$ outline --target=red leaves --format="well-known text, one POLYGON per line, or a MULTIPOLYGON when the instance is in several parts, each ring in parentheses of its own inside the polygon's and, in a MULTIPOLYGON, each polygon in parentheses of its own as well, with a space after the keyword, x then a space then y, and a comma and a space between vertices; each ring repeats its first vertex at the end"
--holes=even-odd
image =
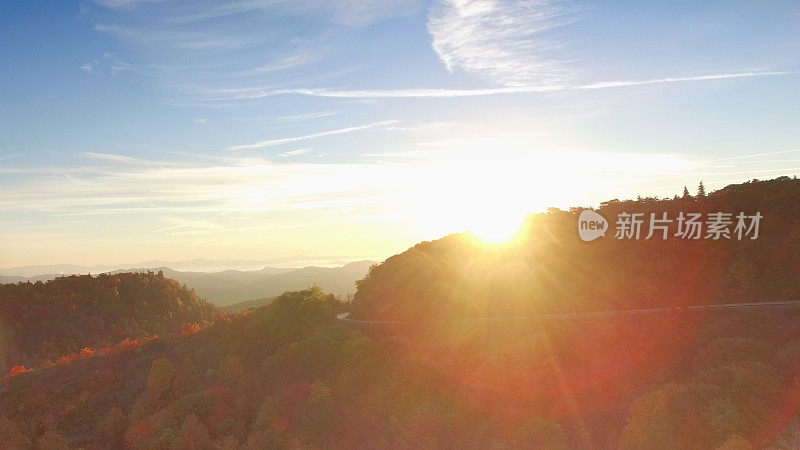
POLYGON ((71 362, 77 359, 87 358, 95 355, 95 351, 92 350, 85 346, 79 353, 74 353, 66 355, 59 357, 56 361, 57 364, 71 362))
POLYGON ((180 334, 181 337, 185 337, 196 333, 202 329, 202 326, 196 322, 191 323, 186 323, 181 327, 180 334))
POLYGON ((11 367, 11 368, 7 374, 7 378, 10 378, 19 374, 29 372, 31 371, 31 369, 27 369, 26 367, 22 365, 17 365, 19 366, 15 366, 11 367))
POLYGON ((140 340, 136 339, 126 338, 120 342, 112 349, 112 353, 121 353, 129 351, 132 351, 141 346, 140 340))
POLYGON ((93 350, 87 347, 82 348, 79 353, 73 353, 59 357, 56 361, 58 364, 71 362, 78 359, 89 358, 98 355, 102 355, 117 354, 132 351, 142 346, 143 343, 159 339, 159 335, 154 335, 141 341, 138 339, 125 338, 112 348, 104 347, 97 350, 93 350))
POLYGON ((79 358, 79 355, 75 353, 70 354, 62 356, 58 358, 57 357, 56 363, 58 364, 67 363, 79 358))

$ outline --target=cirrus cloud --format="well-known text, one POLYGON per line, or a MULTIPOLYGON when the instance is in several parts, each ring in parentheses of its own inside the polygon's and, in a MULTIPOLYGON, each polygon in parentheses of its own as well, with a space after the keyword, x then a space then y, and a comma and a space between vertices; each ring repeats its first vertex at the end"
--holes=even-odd
POLYGON ((431 8, 428 18, 427 27, 432 39, 432 47, 450 72, 459 69, 475 74, 501 85, 516 86, 532 84, 553 84, 563 82, 569 74, 563 63, 551 53, 561 45, 547 35, 548 31, 571 21, 569 14, 571 9, 562 2, 553 0, 441 0, 431 8))

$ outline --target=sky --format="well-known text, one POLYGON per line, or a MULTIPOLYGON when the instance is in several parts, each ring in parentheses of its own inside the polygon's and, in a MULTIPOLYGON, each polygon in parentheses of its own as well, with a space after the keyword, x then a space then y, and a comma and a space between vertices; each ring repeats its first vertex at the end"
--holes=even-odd
POLYGON ((686 184, 692 192, 701 179, 711 190, 753 178, 766 179, 800 171, 800 2, 401 0, 260 0, 208 1, 131 0, 55 1, 4 2, 0 19, 0 267, 40 264, 114 264, 156 259, 269 259, 277 265, 328 264, 361 259, 383 259, 420 241, 466 230, 489 234, 513 230, 526 214, 550 207, 594 206, 605 199, 678 195, 686 184))

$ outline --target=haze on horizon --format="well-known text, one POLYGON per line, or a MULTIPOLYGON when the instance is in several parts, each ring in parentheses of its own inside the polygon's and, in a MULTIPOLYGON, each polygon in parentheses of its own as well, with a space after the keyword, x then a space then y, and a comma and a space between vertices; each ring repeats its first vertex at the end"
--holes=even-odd
POLYGON ((173 2, 154 0, 99 0, 76 2, 11 2, 0 17, 0 252, 0 267, 65 263, 89 265, 151 260, 229 259, 291 261, 300 254, 309 261, 379 260, 421 241, 468 229, 491 238, 512 231, 526 214, 552 206, 595 205, 607 199, 679 194, 685 184, 692 192, 701 179, 710 191, 734 182, 800 173, 800 6, 791 2, 732 2, 728 3, 456 0, 292 1, 173 2))

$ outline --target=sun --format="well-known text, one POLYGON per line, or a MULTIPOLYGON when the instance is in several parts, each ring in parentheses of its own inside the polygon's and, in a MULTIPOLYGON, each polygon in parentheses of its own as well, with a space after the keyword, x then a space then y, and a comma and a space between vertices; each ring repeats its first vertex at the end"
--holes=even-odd
POLYGON ((481 240, 492 243, 500 243, 505 242, 513 238, 519 230, 521 223, 521 217, 498 217, 490 216, 473 222, 469 229, 471 233, 481 240))

